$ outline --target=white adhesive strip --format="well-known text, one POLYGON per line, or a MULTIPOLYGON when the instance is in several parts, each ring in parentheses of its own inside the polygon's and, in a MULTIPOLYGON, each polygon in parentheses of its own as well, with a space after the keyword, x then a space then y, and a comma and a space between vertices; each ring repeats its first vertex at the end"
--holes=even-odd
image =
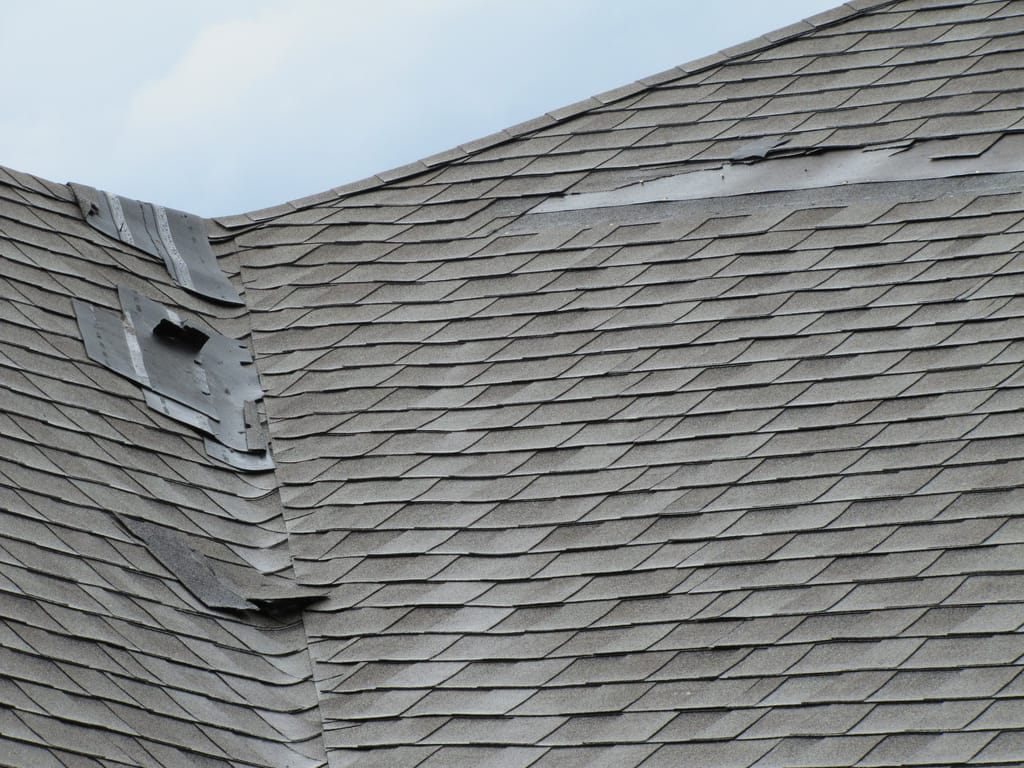
POLYGON ((117 195, 113 195, 108 192, 103 192, 104 195, 109 205, 114 223, 121 240, 130 245, 136 245, 134 238, 128 225, 126 220, 120 199, 117 195))
POLYGON ((125 333, 125 339, 133 367, 138 378, 139 383, 147 387, 151 386, 149 377, 145 367, 143 354, 137 338, 136 330, 133 323, 130 313, 124 312, 122 321, 125 333))
POLYGON ((153 208, 155 213, 160 239, 173 263, 179 284, 187 290, 193 290, 194 286, 188 266, 178 250, 171 232, 166 210, 163 206, 154 205, 153 208))

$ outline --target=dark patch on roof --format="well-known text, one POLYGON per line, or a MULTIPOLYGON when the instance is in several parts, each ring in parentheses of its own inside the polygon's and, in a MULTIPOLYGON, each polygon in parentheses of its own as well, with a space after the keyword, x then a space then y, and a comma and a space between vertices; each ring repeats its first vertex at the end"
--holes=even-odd
POLYGON ((142 540, 158 560, 172 573, 179 578, 186 587, 209 608, 245 611, 256 609, 253 604, 238 593, 237 589, 215 571, 208 559, 191 547, 183 534, 151 523, 125 517, 120 520, 132 533, 142 540))
POLYGON ((161 412, 212 436, 221 447, 214 456, 240 469, 269 471, 272 467, 267 440, 255 404, 263 395, 249 352, 244 345, 210 329, 203 329, 183 320, 174 312, 124 287, 118 287, 122 310, 120 314, 75 300, 74 307, 80 331, 90 357, 146 388, 148 404, 161 412))
POLYGON ((243 301, 220 268, 209 244, 205 221, 199 216, 150 203, 137 201, 79 184, 70 184, 86 221, 97 230, 162 260, 171 276, 185 289, 210 299, 233 305, 245 305, 243 301))

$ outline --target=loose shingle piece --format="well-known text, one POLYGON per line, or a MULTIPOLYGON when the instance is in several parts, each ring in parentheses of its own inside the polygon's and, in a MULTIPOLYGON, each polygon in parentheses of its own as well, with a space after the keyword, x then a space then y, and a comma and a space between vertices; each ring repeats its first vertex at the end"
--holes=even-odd
POLYGON ((1024 168, 1021 163, 1024 4, 1018 0, 890 0, 855 4, 380 177, 257 213, 207 223, 218 268, 246 303, 238 307, 189 292, 120 233, 91 227, 68 188, 8 170, 0 174, 0 516, 0 763, 15 765, 450 766, 991 766, 1024 763, 1024 419, 1024 168), (135 372, 132 349, 85 348, 74 309, 86 306, 122 344, 125 296, 190 322, 149 323, 156 340, 193 356, 217 337, 246 343, 264 396, 266 435, 251 396, 233 425, 236 448, 271 443, 277 466, 259 473, 213 461, 185 411, 205 416, 203 382, 169 370, 177 394, 159 398, 96 361, 105 354, 135 372))

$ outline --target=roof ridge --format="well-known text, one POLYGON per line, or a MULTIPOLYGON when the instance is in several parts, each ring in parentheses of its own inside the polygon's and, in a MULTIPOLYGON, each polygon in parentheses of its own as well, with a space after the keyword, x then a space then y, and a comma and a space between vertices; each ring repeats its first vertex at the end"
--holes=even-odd
POLYGON ((60 183, 47 178, 0 164, 0 184, 6 185, 26 191, 41 194, 73 203, 74 197, 68 184, 60 183))
POLYGON ((507 142, 523 138, 535 131, 553 126, 639 93, 701 72, 747 55, 765 50, 895 3, 900 0, 849 0, 841 5, 723 50, 671 68, 662 72, 612 89, 491 134, 482 138, 344 185, 270 207, 233 215, 211 217, 210 221, 230 230, 265 224, 287 214, 383 186, 433 170, 507 142))

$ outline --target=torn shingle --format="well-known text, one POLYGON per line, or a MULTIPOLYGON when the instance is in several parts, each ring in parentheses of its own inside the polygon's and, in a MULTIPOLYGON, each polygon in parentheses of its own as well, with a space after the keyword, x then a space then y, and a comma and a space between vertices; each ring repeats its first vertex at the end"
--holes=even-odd
POLYGON ((119 291, 123 315, 75 300, 74 305, 81 335, 91 358, 143 386, 151 406, 163 413, 211 435, 220 447, 214 450, 213 456, 241 469, 259 471, 271 468, 266 435, 254 403, 264 396, 252 365, 252 358, 245 346, 209 329, 205 330, 181 319, 176 313, 122 286, 119 291))
POLYGON ((128 245, 133 246, 163 261, 170 275, 185 289, 211 299, 228 304, 240 304, 244 303, 219 266, 209 244, 205 221, 196 215, 126 198, 79 184, 70 184, 86 221, 94 228, 128 245))

